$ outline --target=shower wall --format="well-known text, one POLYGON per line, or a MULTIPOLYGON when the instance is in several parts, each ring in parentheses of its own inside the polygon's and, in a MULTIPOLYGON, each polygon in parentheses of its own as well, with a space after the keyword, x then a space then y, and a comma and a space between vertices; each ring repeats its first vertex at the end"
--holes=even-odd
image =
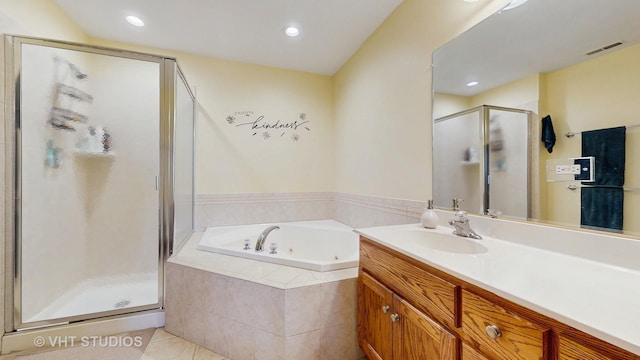
POLYGON ((93 124, 106 127, 111 135, 113 150, 115 154, 113 161, 91 161, 87 158, 73 164, 87 169, 83 172, 87 240, 91 242, 85 254, 91 263, 86 267, 87 277, 123 275, 132 273, 155 272, 157 268, 157 257, 145 253, 150 249, 157 250, 158 234, 158 192, 155 187, 155 178, 158 174, 159 121, 160 117, 159 90, 159 68, 157 64, 128 59, 93 55, 87 71, 94 100, 91 106, 90 118, 93 124))
POLYGON ((31 45, 23 45, 21 78, 22 90, 21 122, 22 140, 22 321, 28 321, 59 297, 85 282, 122 275, 157 278, 158 264, 158 221, 159 195, 156 185, 159 172, 160 67, 158 63, 31 45), (110 156, 77 151, 90 126, 105 128, 110 135, 112 151, 110 156), (87 124, 71 123, 75 131, 56 129, 47 122, 53 105, 89 116, 87 124), (92 102, 80 101, 72 96, 59 95, 57 91, 60 82, 92 95, 92 102), (54 166, 47 157, 50 147, 57 149, 59 163, 54 166), (89 76, 79 80, 70 69, 69 63, 89 76))
POLYGON ((433 190, 434 204, 442 208, 450 208, 452 204, 452 198, 464 199, 460 205, 462 209, 473 212, 482 212, 483 187, 477 185, 482 183, 482 148, 479 144, 481 139, 481 111, 475 111, 445 121, 434 126, 433 149, 440 149, 433 160, 433 172, 443 176, 435 176, 433 180, 434 186, 433 190), (468 148, 475 148, 476 154, 473 159, 464 159, 464 155, 468 148))
MULTIPOLYGON (((24 48, 22 84, 22 92, 29 95, 22 99, 22 116, 24 125, 36 120, 38 126, 22 126, 23 142, 23 158, 36 160, 23 163, 23 175, 22 208, 23 216, 22 237, 30 240, 24 242, 22 252, 29 255, 23 261, 23 276, 30 280, 23 285, 23 297, 27 302, 25 306, 25 318, 30 318, 72 286, 81 280, 85 267, 85 249, 86 227, 78 219, 84 218, 84 204, 82 193, 74 190, 80 177, 79 169, 74 165, 71 151, 75 144, 75 137, 69 134, 54 130, 49 126, 45 126, 53 101, 52 91, 57 81, 60 66, 53 61, 54 57, 62 55, 56 49, 36 47, 24 48), (52 139, 57 147, 63 149, 62 165, 56 169, 46 167, 44 162, 48 138, 52 139), (50 276, 52 254, 62 254, 56 257, 56 276, 50 276)), ((65 56, 80 67, 87 67, 87 58, 81 53, 70 53, 65 56)), ((86 112, 88 108, 81 103, 76 111, 86 112)))

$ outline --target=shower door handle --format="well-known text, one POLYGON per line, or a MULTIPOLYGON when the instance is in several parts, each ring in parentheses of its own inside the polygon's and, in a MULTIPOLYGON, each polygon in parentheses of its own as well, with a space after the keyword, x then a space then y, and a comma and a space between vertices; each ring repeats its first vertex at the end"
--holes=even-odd
POLYGON ((155 186, 157 192, 159 189, 159 176, 155 176, 155 186))

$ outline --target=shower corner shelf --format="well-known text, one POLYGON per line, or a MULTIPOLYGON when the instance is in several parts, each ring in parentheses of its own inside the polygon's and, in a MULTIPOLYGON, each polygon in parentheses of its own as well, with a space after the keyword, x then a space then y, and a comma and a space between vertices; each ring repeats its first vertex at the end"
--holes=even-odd
POLYGON ((102 152, 86 151, 80 150, 74 150, 74 156, 81 158, 108 158, 112 159, 115 158, 115 153, 114 151, 102 152))
POLYGON ((461 164, 465 166, 470 165, 479 165, 479 161, 460 161, 460 165, 461 164))

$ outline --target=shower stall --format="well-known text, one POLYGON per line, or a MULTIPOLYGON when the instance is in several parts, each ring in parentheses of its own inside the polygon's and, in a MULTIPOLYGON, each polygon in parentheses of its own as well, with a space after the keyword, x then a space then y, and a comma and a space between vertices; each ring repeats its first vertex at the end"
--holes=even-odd
POLYGON ((451 209, 453 198, 461 199, 460 208, 475 213, 499 213, 512 217, 526 219, 530 217, 530 183, 529 179, 531 146, 530 141, 531 111, 518 109, 483 105, 433 120, 433 189, 434 203, 437 207, 451 209))
POLYGON ((163 305, 163 266, 166 259, 193 232, 194 173, 194 96, 174 58, 66 42, 15 36, 5 36, 5 111, 4 116, 5 190, 5 333, 161 309, 163 305))

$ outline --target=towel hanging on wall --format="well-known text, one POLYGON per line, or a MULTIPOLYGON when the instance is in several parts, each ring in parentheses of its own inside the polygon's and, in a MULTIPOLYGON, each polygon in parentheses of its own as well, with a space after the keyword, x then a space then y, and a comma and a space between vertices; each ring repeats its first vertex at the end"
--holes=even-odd
POLYGON ((622 126, 618 127, 582 132, 582 156, 585 157, 591 156, 595 157, 595 167, 594 172, 595 178, 595 182, 585 182, 582 184, 589 185, 620 186, 624 186, 626 133, 626 128, 622 126))
POLYGON ((624 192, 623 188, 617 187, 582 187, 581 192, 581 227, 608 231, 621 232, 623 229, 623 218, 624 192))
POLYGON ((542 118, 542 126, 541 141, 545 143, 543 144, 549 153, 552 153, 556 140, 556 136, 554 131, 551 117, 548 115, 542 118))

